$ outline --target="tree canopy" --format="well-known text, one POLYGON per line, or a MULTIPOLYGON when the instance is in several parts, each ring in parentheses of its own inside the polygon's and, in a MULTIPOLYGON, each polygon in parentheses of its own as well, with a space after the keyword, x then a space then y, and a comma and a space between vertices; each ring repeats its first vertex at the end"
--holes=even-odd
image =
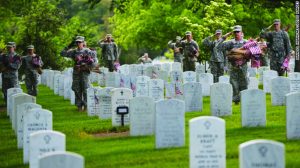
MULTIPOLYGON (((7 1, 1 0, 0 3, 0 48, 5 47, 5 43, 9 41, 16 41, 18 48, 18 52, 24 54, 27 45, 34 44, 36 48, 36 52, 43 57, 46 68, 59 69, 63 69, 64 67, 71 66, 72 62, 60 57, 60 51, 71 42, 76 35, 80 35, 85 36, 89 46, 96 47, 97 41, 104 37, 106 33, 112 33, 115 40, 122 50, 121 59, 121 63, 131 63, 135 61, 138 56, 144 52, 148 52, 152 58, 161 54, 166 50, 168 41, 173 39, 178 35, 183 37, 185 31, 189 30, 193 32, 193 37, 200 45, 202 51, 201 55, 203 59, 207 59, 208 55, 201 46, 201 42, 205 37, 213 34, 216 29, 222 29, 224 33, 231 31, 232 26, 241 24, 246 38, 258 36, 261 29, 269 26, 275 18, 280 18, 284 28, 288 25, 292 25, 288 32, 290 36, 293 46, 295 42, 295 16, 293 1, 254 0, 217 0, 213 1, 205 0, 198 1, 190 0, 35 0, 7 1)), ((101 53, 98 47, 98 53, 101 53)))

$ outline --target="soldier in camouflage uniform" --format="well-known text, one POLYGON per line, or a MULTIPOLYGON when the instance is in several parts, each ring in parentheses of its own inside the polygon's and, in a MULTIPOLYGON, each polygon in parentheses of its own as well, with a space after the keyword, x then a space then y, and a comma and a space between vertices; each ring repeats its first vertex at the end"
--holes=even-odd
POLYGON ((148 53, 144 53, 144 55, 138 59, 139 64, 140 63, 147 64, 151 64, 152 63, 152 59, 150 57, 149 59, 148 53))
POLYGON ((26 48, 28 49, 28 53, 26 56, 22 57, 22 62, 24 63, 25 67, 25 82, 28 94, 33 96, 37 96, 37 89, 39 73, 40 74, 42 73, 41 68, 43 65, 43 63, 41 57, 35 54, 34 51, 34 46, 32 45, 30 45, 26 48))
POLYGON ((226 65, 226 59, 225 55, 221 49, 217 48, 218 44, 222 42, 222 30, 216 30, 215 35, 207 37, 203 41, 203 45, 207 47, 211 52, 210 63, 211 73, 213 74, 215 83, 218 82, 219 78, 220 75, 221 77, 224 73, 224 68, 226 65), (214 41, 213 38, 215 36, 216 39, 214 41))
POLYGON ((90 84, 89 78, 90 72, 96 65, 96 64, 90 49, 84 47, 84 37, 81 36, 77 36, 76 39, 77 48, 75 49, 71 49, 65 48, 61 53, 62 56, 72 58, 75 62, 73 70, 73 78, 72 89, 75 93, 75 103, 78 108, 78 111, 83 111, 87 106, 87 88, 89 88, 90 84))
POLYGON ((174 53, 174 62, 178 62, 182 63, 183 55, 183 53, 181 45, 181 37, 179 36, 177 36, 176 39, 175 43, 173 40, 170 40, 168 43, 168 47, 172 49, 174 53))
POLYGON ((2 91, 4 95, 5 104, 7 101, 7 90, 10 88, 19 87, 18 82, 18 69, 20 68, 22 61, 21 63, 21 58, 15 51, 16 46, 15 42, 8 42, 6 46, 8 50, 9 51, 5 54, 1 55, 0 59, 2 64, 1 70, 2 74, 2 91))
POLYGON ((285 59, 289 59, 292 51, 292 49, 289 37, 287 32, 283 30, 281 30, 280 25, 280 21, 279 19, 275 19, 272 25, 267 28, 262 30, 260 34, 260 37, 265 39, 269 42, 268 47, 268 52, 270 59, 270 66, 271 70, 273 70, 277 71, 279 76, 280 76, 284 75, 285 69, 282 68, 283 63, 285 59), (268 32, 273 25, 274 27, 274 31, 270 32, 268 32))
POLYGON ((98 43, 99 45, 102 49, 102 58, 104 62, 106 67, 108 67, 109 71, 112 72, 114 71, 114 62, 118 60, 118 48, 116 43, 112 41, 112 36, 111 34, 107 34, 105 39, 99 41, 98 43))
POLYGON ((192 39, 192 35, 191 31, 187 31, 185 34, 186 36, 186 40, 182 41, 181 40, 181 45, 183 49, 184 56, 183 63, 183 71, 195 71, 195 63, 197 60, 198 55, 199 57, 199 47, 197 43, 197 42, 192 39))
MULTIPOLYGON (((249 61, 249 59, 245 58, 238 59, 234 59, 231 55, 227 55, 229 63, 231 64, 230 69, 230 82, 233 88, 233 100, 237 105, 240 101, 240 91, 244 90, 248 88, 247 67, 247 61, 249 61)), ((242 47, 246 42, 246 41, 247 40, 243 39, 242 27, 238 25, 234 26, 233 30, 235 38, 225 42, 224 41, 229 34, 232 34, 230 33, 229 33, 222 37, 222 42, 217 46, 221 49, 225 51, 228 51, 242 47)))

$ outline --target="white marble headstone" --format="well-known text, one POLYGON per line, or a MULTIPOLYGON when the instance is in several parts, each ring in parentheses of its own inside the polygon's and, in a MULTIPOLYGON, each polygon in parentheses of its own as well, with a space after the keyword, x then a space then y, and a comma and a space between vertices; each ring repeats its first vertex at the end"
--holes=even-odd
POLYGON ((165 83, 165 92, 166 96, 164 96, 168 99, 173 98, 175 98, 175 83, 165 83))
POLYGON ((293 92, 300 92, 300 72, 293 72, 295 73, 290 73, 288 76, 288 77, 290 80, 290 89, 291 87, 290 91, 293 92))
POLYGON ((151 79, 149 82, 149 97, 153 98, 154 101, 163 100, 164 98, 164 81, 160 79, 151 79))
POLYGON ((157 102, 156 103, 155 111, 156 109, 155 118, 156 118, 155 125, 155 140, 156 148, 157 148, 180 147, 185 145, 185 121, 184 123, 185 117, 185 105, 183 101, 175 99, 170 99, 166 100, 162 100, 157 102))
POLYGON ((249 78, 248 89, 258 89, 259 87, 259 82, 257 78, 255 77, 249 77, 248 80, 249 78))
POLYGON ((166 83, 168 82, 168 80, 169 76, 167 71, 161 70, 158 72, 158 78, 163 80, 165 84, 166 83))
POLYGON ((36 103, 36 97, 23 93, 17 93, 19 94, 12 95, 12 105, 13 103, 12 110, 12 117, 11 115, 12 121, 12 127, 15 131, 16 136, 17 134, 17 106, 24 103, 36 103))
POLYGON ((285 148, 283 143, 278 142, 270 140, 253 140, 246 142, 239 145, 239 162, 240 168, 262 168, 266 167, 275 168, 284 168, 285 166, 285 148))
POLYGON ((80 155, 75 153, 58 151, 57 152, 53 152, 42 155, 44 156, 39 157, 39 168, 84 168, 84 160, 83 156, 80 155))
POLYGON ((41 105, 40 105, 33 103, 24 103, 17 106, 17 139, 18 149, 24 148, 23 147, 23 126, 24 116, 28 111, 32 109, 37 108, 41 109, 42 108, 41 105))
POLYGON ((172 71, 181 71, 182 73, 182 64, 178 62, 174 62, 173 64, 172 62, 172 71))
POLYGON ((185 102, 185 111, 187 112, 198 111, 202 111, 203 105, 202 91, 201 84, 197 82, 191 82, 189 83, 185 83, 183 87, 184 98, 185 102))
POLYGON ((199 74, 199 82, 201 83, 202 87, 202 95, 205 96, 209 96, 210 94, 210 86, 214 83, 213 80, 213 75, 209 73, 203 73, 199 74))
POLYGON ((260 84, 264 83, 263 82, 263 72, 267 70, 270 70, 270 67, 266 66, 263 66, 258 68, 259 79, 258 79, 260 84))
MULTIPOLYGON (((121 109, 125 109, 126 107, 130 108, 129 105, 129 100, 133 98, 132 91, 132 90, 125 88, 116 88, 111 90, 112 94, 111 102, 112 104, 112 126, 121 126, 122 123, 121 122, 122 115, 118 114, 117 113, 118 108, 121 109)), ((129 114, 125 114, 123 120, 124 118, 124 125, 129 125, 130 121, 129 114)), ((123 110, 122 111, 123 113, 123 110)))
POLYGON ((136 97, 147 96, 149 96, 149 85, 150 77, 146 76, 138 76, 136 82, 136 97))
POLYGON ((50 110, 40 109, 31 109, 24 115, 23 128, 23 161, 24 163, 28 163, 29 161, 29 137, 31 133, 42 130, 52 130, 52 112, 48 111, 50 110))
POLYGON ((182 83, 183 81, 183 72, 179 71, 171 71, 170 74, 170 81, 171 83, 180 82, 182 83))
POLYGON ((265 126, 266 126, 266 96, 265 92, 259 89, 249 89, 241 91, 241 106, 242 122, 242 126, 245 127, 265 126))
POLYGON ((108 87, 116 87, 114 88, 120 87, 120 74, 116 72, 108 72, 105 77, 105 86, 108 87))
POLYGON ((59 80, 59 88, 58 92, 59 96, 64 96, 64 80, 65 76, 64 75, 60 75, 59 80))
POLYGON ((58 95, 59 93, 59 79, 61 75, 62 74, 57 73, 56 75, 55 73, 53 80, 54 80, 53 83, 54 81, 53 86, 54 94, 58 95))
POLYGON ((31 134, 30 133, 29 142, 29 150, 30 148, 29 155, 29 162, 30 168, 38 168, 38 158, 43 155, 47 153, 58 151, 65 151, 66 149, 66 138, 64 134, 60 132, 49 130, 41 130, 43 131, 38 131, 31 134))
POLYGON ((130 106, 129 112, 130 110, 130 135, 132 136, 136 136, 153 135, 154 131, 155 111, 155 105, 153 99, 149 97, 136 97, 132 99, 131 98, 129 108, 130 106))
POLYGON ((277 77, 278 77, 278 75, 277 71, 271 70, 265 70, 267 71, 263 71, 263 89, 266 93, 270 93, 271 91, 271 80, 277 77))
POLYGON ((184 72, 183 73, 183 83, 192 82, 196 82, 196 72, 192 71, 186 71, 184 72))
POLYGON ((161 66, 161 70, 163 70, 167 72, 169 75, 169 73, 171 70, 171 64, 169 63, 163 63, 161 66))
POLYGON ((71 97, 71 92, 72 88, 71 90, 72 84, 72 78, 70 76, 66 76, 65 74, 64 79, 64 99, 67 100, 65 99, 70 99, 71 97))
POLYGON ((22 93, 23 92, 21 88, 11 88, 7 90, 7 116, 10 116, 10 120, 11 118, 12 103, 11 96, 18 93, 22 93))
POLYGON ((189 148, 190 152, 190 168, 194 168, 198 167, 209 168, 215 167, 216 168, 226 168, 226 146, 225 120, 217 117, 204 116, 191 119, 189 122, 190 143, 189 148))
POLYGON ((210 92, 210 110, 213 116, 227 116, 232 114, 232 96, 233 92, 231 84, 219 83, 215 83, 211 85, 210 92))
POLYGON ((280 76, 271 80, 271 101, 273 106, 276 106, 285 105, 285 95, 289 93, 290 93, 290 81, 289 79, 285 77, 280 76))
POLYGON ((300 139, 300 115, 299 111, 300 107, 300 92, 294 92, 286 95, 286 129, 287 139, 300 139))
POLYGON ((146 76, 150 77, 152 79, 157 79, 158 77, 158 75, 159 71, 157 66, 148 66, 146 69, 146 76))
POLYGON ((230 76, 219 76, 219 83, 225 83, 229 84, 230 82, 230 76))
POLYGON ((98 90, 99 90, 101 89, 96 87, 92 87, 87 89, 87 112, 88 116, 98 116, 100 112, 99 113, 100 109, 100 103, 98 94, 98 90))
POLYGON ((112 111, 111 107, 112 109, 111 102, 111 90, 114 88, 110 87, 107 87, 100 89, 98 92, 100 108, 99 111, 99 118, 102 119, 110 119, 112 116, 112 111))

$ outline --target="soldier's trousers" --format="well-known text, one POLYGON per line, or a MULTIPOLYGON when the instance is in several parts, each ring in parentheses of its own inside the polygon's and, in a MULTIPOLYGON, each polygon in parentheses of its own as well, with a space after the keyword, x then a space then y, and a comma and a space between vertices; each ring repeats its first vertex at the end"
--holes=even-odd
POLYGON ((74 70, 73 75, 72 90, 74 91, 75 95, 75 105, 79 108, 81 108, 83 106, 87 106, 87 88, 89 88, 89 83, 90 85, 89 78, 89 73, 87 72, 78 72, 74 70))
POLYGON ((109 70, 109 72, 113 72, 114 70, 114 60, 106 60, 106 66, 109 70))
POLYGON ((233 88, 233 102, 240 102, 240 91, 244 90, 248 88, 248 83, 247 70, 247 66, 246 64, 241 67, 236 67, 232 66, 231 68, 230 75, 230 82, 233 88))
POLYGON ((4 78, 2 74, 2 91, 4 96, 5 104, 7 101, 7 90, 11 88, 17 87, 18 85, 18 79, 16 77, 8 78, 4 78))
POLYGON ((184 58, 183 61, 183 71, 195 71, 196 67, 195 69, 195 62, 194 61, 190 61, 189 59, 184 58))
POLYGON ((27 89, 27 93, 30 95, 35 96, 37 96, 37 92, 38 92, 37 88, 38 82, 38 76, 37 74, 29 75, 26 74, 25 83, 27 89))
POLYGON ((223 75, 224 75, 224 63, 222 62, 218 62, 210 61, 210 64, 211 72, 213 75, 214 79, 214 83, 218 82, 219 81, 219 77, 223 75))

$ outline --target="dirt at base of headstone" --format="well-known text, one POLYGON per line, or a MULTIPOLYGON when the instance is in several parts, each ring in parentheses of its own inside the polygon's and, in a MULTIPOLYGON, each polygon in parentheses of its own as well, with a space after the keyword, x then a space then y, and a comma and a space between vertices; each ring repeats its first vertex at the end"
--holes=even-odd
POLYGON ((104 138, 115 137, 124 137, 129 136, 129 131, 124 131, 122 132, 104 132, 92 134, 94 137, 104 138))

